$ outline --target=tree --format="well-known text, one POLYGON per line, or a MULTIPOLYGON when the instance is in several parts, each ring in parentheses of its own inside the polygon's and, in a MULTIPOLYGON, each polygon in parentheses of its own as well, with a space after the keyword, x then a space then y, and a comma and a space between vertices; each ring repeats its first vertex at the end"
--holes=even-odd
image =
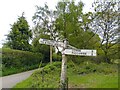
POLYGON ((58 32, 59 34, 59 38, 63 38, 61 39, 67 38, 67 39, 69 42, 69 44, 75 46, 77 48, 95 48, 95 44, 98 44, 100 40, 99 36, 94 33, 91 29, 90 27, 89 29, 90 23, 92 20, 93 19, 89 17, 92 17, 92 13, 90 12, 89 12, 85 14, 84 14, 82 10, 83 10, 83 8, 84 4, 82 2, 78 2, 78 3, 76 6, 74 1, 68 2, 58 2, 58 5, 56 7, 58 15, 58 16, 55 22, 55 28, 58 32))
POLYGON ((23 50, 26 51, 24 50, 29 51, 31 47, 31 45, 29 43, 29 41, 32 37, 32 33, 30 29, 29 28, 28 22, 27 21, 25 17, 24 16, 24 12, 21 17, 18 18, 17 22, 16 22, 12 25, 11 26, 11 30, 9 34, 8 33, 7 38, 8 42, 6 43, 9 47, 13 49, 23 50))
MULTIPOLYGON (((49 46, 45 45, 41 45, 39 42, 40 37, 35 37, 37 38, 33 38, 32 43, 32 52, 37 53, 42 53, 44 56, 43 60, 45 60, 41 62, 46 62, 44 63, 49 62, 49 57, 50 55, 49 50, 50 50, 49 46)), ((46 38, 46 37, 45 36, 45 38, 46 38)))
MULTIPOLYGON (((36 39, 37 38, 39 38, 37 37, 41 38, 49 35, 49 39, 57 40, 56 39, 57 33, 55 32, 54 27, 55 13, 53 10, 49 10, 49 8, 47 4, 46 3, 44 7, 39 6, 41 7, 37 6, 37 10, 33 17, 33 21, 35 25, 34 34, 36 39)), ((50 61, 52 64, 52 46, 50 46, 50 61)))
MULTIPOLYGON (((90 32, 89 24, 92 19, 88 17, 92 14, 90 12, 86 14, 83 14, 82 10, 84 5, 83 4, 82 2, 78 2, 77 6, 74 1, 69 1, 65 2, 65 0, 62 1, 64 2, 58 2, 57 6, 56 6, 58 17, 56 18, 55 25, 55 29, 57 30, 59 34, 58 34, 60 39, 66 39, 68 40, 70 45, 75 46, 75 47, 80 49, 85 48, 90 48, 88 49, 92 48, 92 49, 96 47, 94 47, 96 42, 100 42, 98 41, 100 40, 98 35, 95 35, 91 30, 90 32), (92 40, 92 44, 91 42, 92 40)), ((65 55, 62 55, 62 62, 61 79, 61 84, 60 84, 62 88, 65 88, 66 84, 65 79, 66 81, 66 63, 67 61, 65 55)), ((77 61, 78 63, 78 60, 81 61, 75 57, 74 56, 74 61, 77 61)))
POLYGON ((38 6, 37 7, 36 5, 37 9, 33 17, 33 21, 35 25, 34 34, 36 37, 40 37, 39 36, 44 34, 45 35, 50 35, 50 37, 48 38, 55 40, 57 34, 55 33, 57 33, 54 29, 54 24, 56 17, 56 12, 54 10, 50 10, 47 4, 45 4, 44 7, 38 6))
MULTIPOLYGON (((110 55, 109 53, 111 48, 118 43, 118 40, 120 32, 118 32, 118 15, 119 17, 118 8, 118 2, 116 2, 116 0, 109 1, 111 0, 109 0, 105 1, 106 0, 102 1, 94 2, 93 6, 95 10, 94 19, 92 23, 92 27, 94 28, 92 28, 94 32, 98 32, 97 33, 101 38, 101 43, 100 47, 103 51, 105 55, 105 61, 108 63, 110 63, 110 55)), ((119 51, 114 51, 113 55, 114 54, 119 51)))

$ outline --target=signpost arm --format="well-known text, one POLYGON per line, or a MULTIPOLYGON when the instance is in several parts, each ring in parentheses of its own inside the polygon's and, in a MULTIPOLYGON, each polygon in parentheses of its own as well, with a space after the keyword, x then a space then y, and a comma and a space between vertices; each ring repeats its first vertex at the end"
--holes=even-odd
MULTIPOLYGON (((61 73, 60 84, 61 90, 65 90, 67 84, 66 80, 68 80, 66 78, 67 74, 66 76, 67 72, 67 58, 63 52, 62 55, 62 60, 61 73)), ((63 49, 64 51, 67 46, 67 41, 65 39, 64 44, 64 45, 63 49)))

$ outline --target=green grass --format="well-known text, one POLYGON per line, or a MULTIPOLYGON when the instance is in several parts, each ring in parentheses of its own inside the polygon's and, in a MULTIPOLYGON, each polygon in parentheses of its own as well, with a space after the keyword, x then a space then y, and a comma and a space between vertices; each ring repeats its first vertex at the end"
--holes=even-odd
MULTIPOLYGON (((71 88, 118 88, 118 70, 117 65, 113 64, 102 64, 104 63, 97 65, 99 64, 89 63, 83 63, 79 65, 74 66, 72 63, 68 63, 67 75, 68 77, 68 87, 71 88)), ((60 78, 61 63, 59 62, 55 62, 51 65, 49 64, 44 67, 45 68, 41 70, 41 69, 35 72, 27 79, 17 84, 14 88, 59 88, 60 78)))
MULTIPOLYGON (((9 67, 4 67, 4 70, 3 68, 1 76, 5 76, 19 73, 31 70, 36 69, 40 66, 37 64, 36 65, 28 66, 21 67, 17 68, 15 67, 11 67, 7 68, 9 67)), ((45 65, 44 63, 43 66, 45 65)))
POLYGON ((76 75, 70 74, 72 75, 68 76, 69 80, 69 87, 70 87, 73 88, 71 87, 80 88, 118 88, 118 78, 117 73, 113 74, 103 75, 105 74, 97 73, 88 73, 90 74, 82 75, 76 75))

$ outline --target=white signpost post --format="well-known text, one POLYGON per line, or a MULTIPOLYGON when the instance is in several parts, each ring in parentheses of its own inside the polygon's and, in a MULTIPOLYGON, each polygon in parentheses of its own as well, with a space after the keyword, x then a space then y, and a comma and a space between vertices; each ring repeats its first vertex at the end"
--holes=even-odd
POLYGON ((67 49, 67 47, 68 46, 72 47, 74 46, 68 45, 67 44, 67 43, 66 39, 64 42, 58 42, 51 40, 44 39, 40 39, 39 42, 40 44, 44 44, 53 46, 62 47, 63 51, 61 52, 62 54, 62 61, 61 72, 61 76, 60 81, 61 89, 64 90, 66 86, 66 75, 67 63, 67 59, 65 55, 67 54, 68 55, 72 55, 87 56, 96 56, 97 54, 96 55, 97 51, 95 50, 81 49, 77 49, 74 47, 74 49, 67 49))

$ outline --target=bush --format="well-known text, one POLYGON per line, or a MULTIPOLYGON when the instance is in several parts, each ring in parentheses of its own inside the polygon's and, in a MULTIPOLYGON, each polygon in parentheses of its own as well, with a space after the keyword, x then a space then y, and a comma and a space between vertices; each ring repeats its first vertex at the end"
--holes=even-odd
POLYGON ((43 60, 43 55, 39 53, 34 53, 26 51, 16 50, 11 49, 3 48, 2 53, 2 65, 5 66, 1 69, 3 69, 3 74, 6 68, 19 68, 20 69, 21 68, 24 72, 24 70, 28 70, 33 69, 39 66, 40 61, 43 60))
POLYGON ((62 61, 62 55, 61 55, 54 53, 53 52, 53 56, 51 57, 53 57, 53 61, 62 61))
POLYGON ((50 63, 48 64, 44 67, 43 68, 36 71, 31 75, 34 77, 34 75, 38 75, 38 76, 42 74, 48 74, 52 72, 53 71, 60 71, 61 67, 61 62, 53 62, 51 65, 50 63))
POLYGON ((115 64, 101 63, 97 64, 90 61, 87 61, 83 62, 78 65, 74 63, 70 63, 68 64, 68 68, 73 68, 73 72, 75 73, 82 74, 94 73, 94 72, 98 73, 102 73, 107 74, 114 73, 118 72, 118 66, 119 65, 115 64))
POLYGON ((96 72, 96 70, 97 64, 93 63, 89 61, 84 61, 86 62, 83 62, 79 65, 80 69, 79 67, 77 72, 79 73, 77 74, 86 74, 94 72, 96 72))
POLYGON ((98 65, 96 69, 97 69, 97 73, 98 72, 106 74, 118 72, 118 65, 116 64, 110 64, 106 63, 102 63, 98 65))

